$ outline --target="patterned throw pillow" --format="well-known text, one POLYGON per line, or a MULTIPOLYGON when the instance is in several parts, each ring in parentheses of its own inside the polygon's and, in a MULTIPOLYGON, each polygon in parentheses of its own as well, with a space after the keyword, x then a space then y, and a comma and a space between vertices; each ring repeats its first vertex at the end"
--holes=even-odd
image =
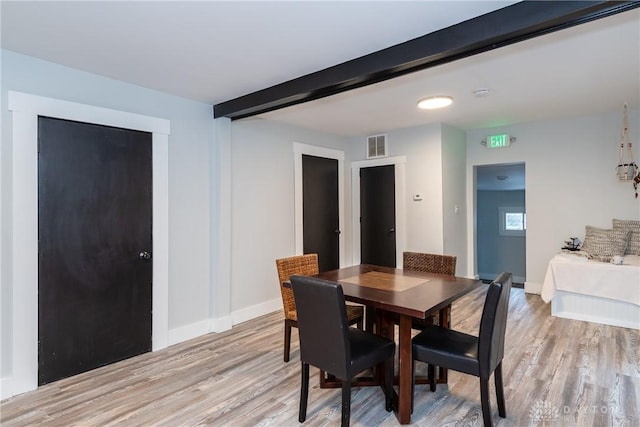
POLYGON ((640 220, 625 220, 613 219, 613 229, 625 230, 630 232, 627 248, 626 247, 625 255, 640 255, 640 220))
POLYGON ((629 233, 627 230, 617 229, 603 229, 587 225, 586 228, 585 238, 581 250, 588 253, 590 258, 598 261, 609 262, 613 256, 619 255, 620 256, 624 255, 627 244, 629 233))

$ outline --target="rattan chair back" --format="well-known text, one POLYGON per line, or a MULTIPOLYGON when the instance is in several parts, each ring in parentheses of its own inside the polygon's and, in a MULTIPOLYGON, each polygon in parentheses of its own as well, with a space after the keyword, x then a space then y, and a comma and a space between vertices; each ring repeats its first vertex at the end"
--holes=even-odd
POLYGON ((284 287, 283 283, 289 280, 292 275, 298 275, 309 276, 319 274, 318 254, 310 254, 300 255, 276 260, 276 264, 279 278, 285 316, 286 319, 297 321, 297 316, 295 302, 292 289, 289 287, 284 287))
POLYGON ((403 252, 403 269, 408 270, 412 270, 445 275, 455 276, 457 256, 455 256, 413 252, 403 252))

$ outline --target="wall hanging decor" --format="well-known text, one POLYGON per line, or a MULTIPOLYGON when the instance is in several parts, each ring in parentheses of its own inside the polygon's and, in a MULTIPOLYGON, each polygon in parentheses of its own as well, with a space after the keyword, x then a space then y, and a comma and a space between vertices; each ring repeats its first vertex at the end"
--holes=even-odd
POLYGON ((627 109, 627 104, 625 103, 624 107, 622 131, 621 134, 619 152, 619 160, 616 169, 617 176, 620 181, 633 181, 636 199, 638 196, 638 186, 640 183, 640 169, 633 159, 632 144, 629 134, 629 123, 627 109))

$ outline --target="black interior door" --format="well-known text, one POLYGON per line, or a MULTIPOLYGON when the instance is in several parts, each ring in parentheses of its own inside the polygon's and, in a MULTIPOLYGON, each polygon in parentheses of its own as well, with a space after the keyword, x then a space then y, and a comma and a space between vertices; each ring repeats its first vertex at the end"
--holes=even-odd
POLYGON ((339 233, 338 174, 338 160, 307 155, 302 155, 303 181, 303 247, 304 253, 318 253, 320 272, 336 269, 340 267, 339 256, 339 233))
POLYGON ((43 384, 146 352, 151 351, 152 317, 152 267, 151 258, 152 182, 151 133, 141 132, 50 118, 40 117, 38 123, 39 152, 38 157, 39 297, 39 385, 43 384))
POLYGON ((387 165, 360 169, 361 254, 361 263, 392 267, 396 266, 395 202, 395 165, 387 165))

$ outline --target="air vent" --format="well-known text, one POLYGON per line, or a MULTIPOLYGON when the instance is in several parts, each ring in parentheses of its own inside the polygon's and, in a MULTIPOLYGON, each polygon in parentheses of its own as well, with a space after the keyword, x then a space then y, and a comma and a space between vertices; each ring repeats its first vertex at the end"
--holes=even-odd
POLYGON ((387 157, 386 140, 386 133, 381 135, 376 135, 367 137, 367 158, 369 159, 374 158, 387 157))

